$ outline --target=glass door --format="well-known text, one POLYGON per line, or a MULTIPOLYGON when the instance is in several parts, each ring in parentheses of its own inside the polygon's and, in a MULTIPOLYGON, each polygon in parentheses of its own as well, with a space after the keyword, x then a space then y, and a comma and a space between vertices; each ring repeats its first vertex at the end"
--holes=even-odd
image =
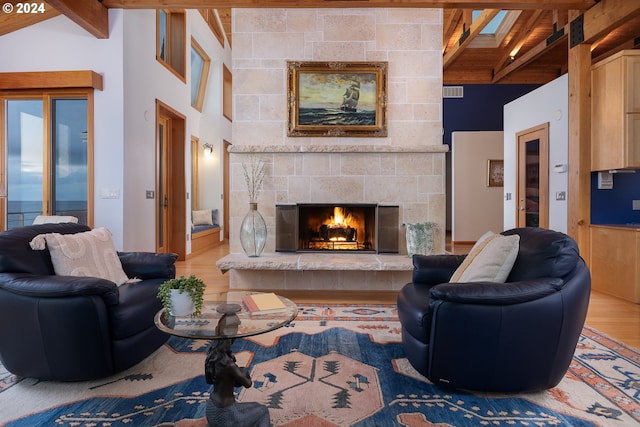
POLYGON ((88 143, 87 120, 87 99, 52 99, 51 164, 53 168, 51 172, 50 193, 51 206, 47 207, 46 211, 53 215, 68 215, 77 217, 82 224, 87 224, 88 198, 88 143))
POLYGON ((32 224, 37 215, 69 215, 77 217, 79 223, 88 224, 88 100, 84 98, 67 98, 42 95, 34 98, 9 98, 4 102, 5 112, 6 180, 7 184, 5 228, 10 229, 32 224))
POLYGON ((7 181, 6 230, 32 224, 34 218, 45 210, 46 202, 43 196, 45 158, 44 147, 44 108, 42 99, 12 99, 6 101, 6 161, 7 181))
POLYGON ((517 134, 517 155, 518 159, 517 168, 518 181, 517 186, 517 227, 535 227, 548 228, 548 147, 548 123, 541 126, 524 131, 517 134))

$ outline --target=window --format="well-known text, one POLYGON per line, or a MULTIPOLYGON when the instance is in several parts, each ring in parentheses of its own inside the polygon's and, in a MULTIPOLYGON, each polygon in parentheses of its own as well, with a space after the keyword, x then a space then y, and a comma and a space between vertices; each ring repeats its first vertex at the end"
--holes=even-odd
POLYGON ((174 11, 162 9, 157 11, 157 35, 156 58, 160 62, 182 80, 185 81, 185 65, 186 35, 185 15, 184 11, 174 11))
POLYGON ((200 12, 205 21, 207 22, 212 32, 222 46, 224 47, 224 32, 220 23, 218 16, 218 12, 213 9, 200 9, 200 12))
POLYGON ((232 74, 230 70, 223 64, 223 115, 230 121, 232 121, 232 74))
POLYGON ((191 42, 191 105, 199 111, 201 112, 206 90, 206 86, 210 65, 210 59, 198 43, 192 37, 191 42))
POLYGON ((89 186, 91 172, 89 157, 92 138, 89 126, 89 116, 92 110, 92 92, 63 92, 53 91, 39 93, 8 95, 1 98, 3 111, 0 127, 6 130, 1 146, 6 156, 4 175, 6 179, 6 207, 2 220, 5 230, 31 224, 37 215, 69 215, 77 217, 82 224, 89 224, 92 201, 92 191, 89 186))

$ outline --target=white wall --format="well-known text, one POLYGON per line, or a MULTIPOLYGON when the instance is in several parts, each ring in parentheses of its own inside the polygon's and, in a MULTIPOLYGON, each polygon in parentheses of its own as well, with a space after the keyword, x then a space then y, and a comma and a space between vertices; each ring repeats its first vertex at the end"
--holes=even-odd
POLYGON ((94 139, 95 159, 94 174, 95 208, 94 221, 96 226, 106 226, 113 234, 117 247, 122 247, 123 237, 123 150, 124 120, 122 109, 124 95, 123 88, 123 11, 119 9, 109 9, 110 38, 106 39, 97 39, 64 16, 59 16, 8 34, 0 36, 0 49, 2 60, 0 64, 0 72, 52 71, 75 70, 93 70, 103 76, 103 91, 96 90, 94 96, 94 139), (121 190, 121 197, 117 199, 100 199, 101 188, 116 189, 121 190))
POLYGON ((487 167, 489 159, 503 159, 504 136, 502 131, 493 131, 489 132, 452 132, 451 176, 452 186, 451 195, 452 241, 457 242, 472 242, 476 240, 488 231, 498 232, 503 231, 503 209, 502 205, 503 195, 502 187, 487 187, 487 167))
MULTIPOLYGON (((125 100, 124 104, 125 126, 125 176, 126 186, 124 214, 126 219, 124 243, 128 250, 148 250, 155 247, 155 222, 148 219, 155 218, 155 200, 145 198, 146 190, 155 190, 155 103, 157 99, 186 117, 185 153, 186 191, 190 193, 191 171, 191 134, 199 138, 201 204, 202 208, 217 208, 222 213, 222 171, 218 160, 221 156, 204 157, 202 144, 207 143, 214 145, 214 153, 221 153, 222 139, 231 140, 231 125, 222 115, 222 63, 230 64, 230 48, 224 49, 211 32, 198 11, 187 11, 187 49, 186 85, 155 59, 155 10, 127 10, 125 16, 125 100), (190 42, 192 35, 212 60, 207 86, 207 94, 201 113, 190 106, 190 42)), ((187 203, 187 230, 190 231, 190 199, 187 203)), ((190 253, 190 239, 187 248, 190 253)))
MULTIPOLYGON (((223 139, 231 140, 231 124, 221 115, 222 93, 222 64, 226 63, 230 69, 231 53, 229 46, 222 47, 197 11, 187 11, 187 80, 186 85, 155 60, 155 10, 133 10, 109 9, 109 39, 97 39, 64 16, 59 16, 0 37, 0 72, 83 70, 92 70, 102 75, 104 87, 102 91, 95 90, 94 159, 95 207, 94 226, 105 226, 113 233, 117 248, 124 250, 155 250, 155 200, 145 198, 145 190, 155 190, 155 101, 158 99, 186 116, 185 161, 187 191, 190 191, 191 135, 197 136, 202 144, 207 142, 214 145, 214 152, 221 156, 223 139), (192 34, 212 60, 203 112, 199 112, 190 106, 189 90, 190 80, 189 46, 192 34), (120 190, 120 199, 101 199, 102 188, 120 190)), ((206 181, 201 183, 202 193, 200 198, 213 207, 221 210, 222 170, 215 157, 211 160, 202 158, 201 167, 206 181)), ((190 202, 186 218, 190 219, 190 202)))
POLYGON ((557 79, 505 105, 504 110, 504 141, 505 181, 504 192, 505 196, 510 195, 511 199, 504 201, 504 229, 514 228, 516 224, 516 134, 529 128, 548 122, 549 130, 549 228, 555 230, 567 233, 567 201, 556 201, 556 192, 563 191, 567 192, 567 199, 572 196, 568 192, 568 173, 558 173, 554 171, 554 165, 568 165, 568 76, 565 74, 557 79))

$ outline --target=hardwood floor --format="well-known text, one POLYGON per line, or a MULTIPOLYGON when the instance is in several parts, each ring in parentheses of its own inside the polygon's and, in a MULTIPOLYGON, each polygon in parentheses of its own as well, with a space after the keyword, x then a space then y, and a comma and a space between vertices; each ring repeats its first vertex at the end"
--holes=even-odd
MULTIPOLYGON (((640 348, 640 305, 629 302, 594 291, 592 293, 586 323, 590 326, 609 336, 636 348, 640 348)), ((229 277, 215 267, 216 260, 228 254, 228 244, 223 244, 211 250, 176 263, 177 275, 186 275, 195 274, 208 284, 204 299, 208 299, 229 289, 229 277)), ((293 291, 280 291, 281 294, 297 302, 322 302, 333 303, 338 302, 383 303, 395 303, 396 297, 396 291, 382 292, 361 292, 347 291, 343 292, 293 291)), ((467 253, 472 245, 448 245, 447 250, 456 253, 467 253)))

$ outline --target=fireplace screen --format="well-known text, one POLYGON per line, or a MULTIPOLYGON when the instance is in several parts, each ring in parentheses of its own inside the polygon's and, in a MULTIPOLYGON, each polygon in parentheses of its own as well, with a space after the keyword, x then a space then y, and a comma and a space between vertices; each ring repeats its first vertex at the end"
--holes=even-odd
POLYGON ((298 204, 296 205, 276 205, 276 251, 340 251, 385 252, 398 253, 398 206, 380 206, 373 204, 298 204))

